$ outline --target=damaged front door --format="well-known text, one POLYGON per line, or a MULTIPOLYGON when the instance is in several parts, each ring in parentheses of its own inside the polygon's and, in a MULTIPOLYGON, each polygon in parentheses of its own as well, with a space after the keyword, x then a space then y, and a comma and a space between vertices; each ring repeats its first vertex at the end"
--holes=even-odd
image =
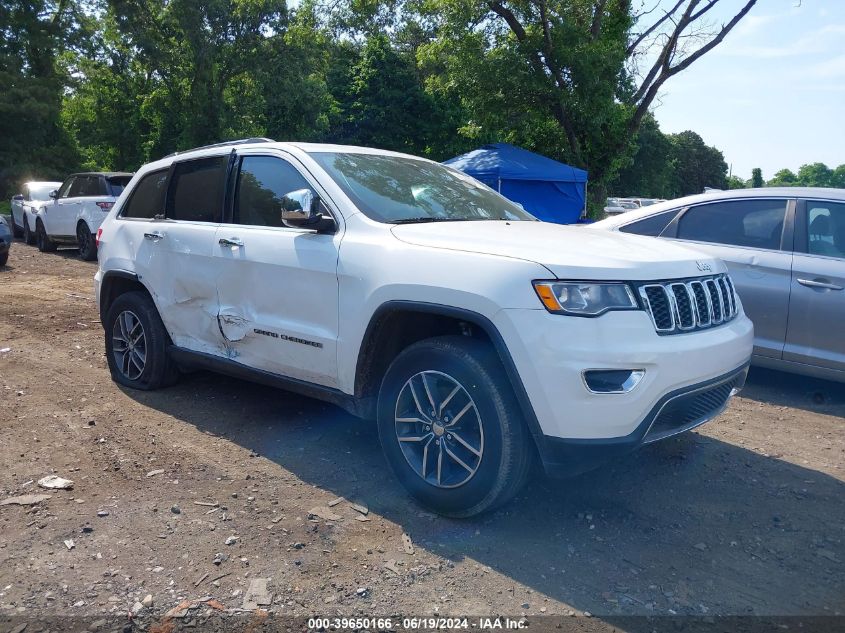
POLYGON ((337 385, 336 347, 338 324, 338 285, 336 272, 340 234, 318 234, 312 231, 288 228, 281 223, 281 199, 288 192, 314 187, 291 163, 277 156, 263 155, 241 156, 233 207, 233 223, 219 226, 215 241, 220 264, 217 287, 219 302, 218 324, 227 357, 251 367, 332 387, 337 385))

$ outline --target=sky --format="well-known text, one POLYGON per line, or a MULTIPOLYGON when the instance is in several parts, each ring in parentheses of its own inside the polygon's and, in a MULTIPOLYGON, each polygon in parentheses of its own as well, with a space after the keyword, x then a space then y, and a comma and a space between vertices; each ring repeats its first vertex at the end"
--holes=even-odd
MULTIPOLYGON (((665 134, 691 129, 701 135, 705 142, 721 150, 734 175, 748 180, 754 167, 762 168, 764 179, 770 179, 776 171, 786 167, 795 172, 802 164, 822 162, 833 168, 845 162, 845 0, 758 0, 757 4, 718 46, 665 84, 653 111, 665 134)), ((723 0, 712 11, 711 21, 720 24, 729 20, 745 2, 741 0, 723 0)))

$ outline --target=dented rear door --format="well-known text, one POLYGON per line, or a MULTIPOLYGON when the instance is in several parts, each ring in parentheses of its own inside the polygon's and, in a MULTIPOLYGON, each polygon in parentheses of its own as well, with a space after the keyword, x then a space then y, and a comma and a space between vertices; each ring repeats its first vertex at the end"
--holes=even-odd
POLYGON ((217 292, 219 300, 218 324, 222 337, 222 352, 232 360, 250 367, 331 387, 337 386, 338 286, 337 263, 341 234, 318 234, 313 231, 283 227, 281 223, 281 197, 294 190, 308 188, 320 195, 315 182, 297 165, 276 153, 239 155, 233 180, 232 221, 219 227, 215 241, 215 250, 218 263, 217 292))
POLYGON ((159 214, 152 221, 138 222, 136 229, 136 269, 143 282, 152 292, 161 317, 174 345, 195 351, 222 355, 222 336, 218 323, 217 275, 220 262, 216 256, 216 233, 221 223, 228 155, 174 163, 171 167, 164 205, 164 219, 159 214))

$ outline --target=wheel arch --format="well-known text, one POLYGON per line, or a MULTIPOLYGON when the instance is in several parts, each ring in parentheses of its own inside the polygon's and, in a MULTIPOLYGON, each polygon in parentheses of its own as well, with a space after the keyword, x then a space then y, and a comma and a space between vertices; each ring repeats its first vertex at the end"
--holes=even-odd
POLYGON ((152 294, 149 290, 140 280, 139 276, 135 273, 129 271, 117 270, 113 270, 105 272, 100 285, 99 302, 99 311, 101 323, 104 323, 109 309, 117 297, 128 292, 137 291, 141 291, 147 294, 152 298, 152 294))
POLYGON ((424 339, 446 334, 459 334, 488 341, 493 347, 504 368, 531 434, 536 442, 542 442, 542 431, 524 385, 502 335, 492 321, 482 314, 462 308, 439 304, 406 300, 391 300, 380 305, 373 314, 368 324, 359 349, 355 373, 354 394, 361 407, 362 417, 374 418, 379 388, 383 377, 392 360, 409 345, 424 339))

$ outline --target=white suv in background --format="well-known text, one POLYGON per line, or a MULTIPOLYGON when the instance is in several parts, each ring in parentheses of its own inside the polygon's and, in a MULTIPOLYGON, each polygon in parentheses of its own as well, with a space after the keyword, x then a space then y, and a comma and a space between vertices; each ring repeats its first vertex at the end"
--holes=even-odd
POLYGON ((603 460, 694 427, 716 416, 744 383, 754 335, 722 262, 674 244, 595 230, 542 223, 494 191, 456 170, 416 157, 365 148, 252 140, 199 148, 146 165, 136 175, 101 227, 95 287, 111 374, 121 385, 150 390, 175 382, 181 368, 206 368, 328 400, 365 419, 376 419, 384 454, 400 481, 422 504, 449 516, 468 516, 500 505, 519 490, 535 457, 550 474, 564 475, 582 471, 603 460))
POLYGON ((11 223, 14 237, 22 237, 26 243, 31 245, 35 243, 35 215, 39 204, 50 200, 50 192, 59 187, 62 183, 49 181, 32 181, 24 183, 21 193, 14 196, 11 201, 11 223))
POLYGON ((131 179, 132 173, 105 172, 76 173, 68 177, 57 190, 50 193, 50 201, 40 204, 37 210, 35 231, 38 248, 43 252, 54 251, 58 245, 78 245, 80 258, 84 260, 94 260, 97 256, 95 235, 107 213, 113 206, 117 198, 131 179))

